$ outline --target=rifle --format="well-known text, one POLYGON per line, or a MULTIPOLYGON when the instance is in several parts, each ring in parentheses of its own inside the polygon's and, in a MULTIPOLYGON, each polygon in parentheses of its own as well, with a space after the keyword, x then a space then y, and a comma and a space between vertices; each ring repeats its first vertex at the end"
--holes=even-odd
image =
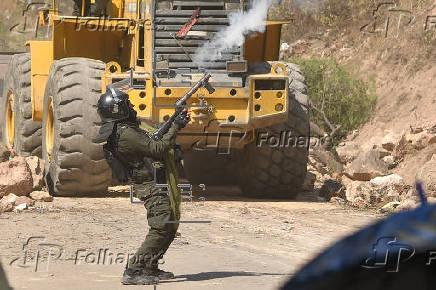
POLYGON ((175 120, 177 116, 181 114, 186 104, 188 99, 202 87, 206 88, 211 95, 215 90, 210 84, 209 81, 211 74, 206 72, 203 77, 181 98, 175 102, 175 111, 173 115, 155 132, 152 135, 153 140, 158 141, 162 139, 164 134, 166 134, 175 120))

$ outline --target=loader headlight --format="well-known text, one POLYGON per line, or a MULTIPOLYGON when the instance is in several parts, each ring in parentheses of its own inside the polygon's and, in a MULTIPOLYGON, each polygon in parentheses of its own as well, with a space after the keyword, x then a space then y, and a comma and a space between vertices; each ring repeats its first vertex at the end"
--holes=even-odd
POLYGON ((274 72, 277 74, 282 74, 283 72, 283 68, 280 66, 278 66, 274 68, 274 72))
POLYGON ((271 73, 278 75, 286 75, 287 68, 286 67, 283 63, 278 62, 274 64, 273 64, 271 68, 271 73))

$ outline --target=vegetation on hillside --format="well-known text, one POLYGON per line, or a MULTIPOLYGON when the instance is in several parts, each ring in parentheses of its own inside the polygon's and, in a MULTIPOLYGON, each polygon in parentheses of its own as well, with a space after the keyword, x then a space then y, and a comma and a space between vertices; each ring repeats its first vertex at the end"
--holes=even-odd
POLYGON ((429 59, 436 59, 436 29, 433 18, 435 5, 433 0, 394 0, 390 1, 370 0, 326 0, 322 1, 308 0, 309 4, 315 1, 318 4, 309 6, 300 4, 308 1, 294 0, 283 0, 280 5, 275 5, 270 11, 269 18, 277 20, 292 20, 291 24, 284 27, 282 35, 282 41, 292 43, 301 39, 315 39, 323 41, 326 47, 350 47, 370 53, 377 53, 390 56, 383 60, 392 64, 400 64, 407 67, 412 73, 418 67, 427 63, 429 59), (390 25, 388 31, 384 31, 388 17, 390 25), (385 53, 388 49, 389 54, 385 53))
POLYGON ((368 83, 360 79, 348 71, 334 59, 322 59, 314 57, 310 59, 304 59, 293 57, 290 61, 301 66, 302 71, 306 78, 306 82, 308 86, 308 92, 311 99, 311 121, 317 125, 323 132, 313 132, 318 134, 322 133, 333 134, 337 136, 344 136, 351 131, 356 129, 370 117, 376 103, 375 85, 373 81, 368 83))
POLYGON ((365 72, 365 80, 361 80, 352 72, 356 68, 358 73, 364 59, 371 59, 373 66, 390 68, 391 70, 411 75, 416 73, 424 67, 432 64, 436 58, 436 28, 433 23, 428 23, 428 16, 434 14, 434 0, 394 0, 390 1, 370 0, 329 0, 319 1, 283 0, 280 5, 275 5, 270 11, 269 18, 276 20, 292 20, 292 23, 284 27, 281 40, 290 44, 292 49, 290 61, 300 64, 305 75, 314 107, 311 112, 313 122, 328 133, 337 125, 341 125, 340 134, 342 135, 356 128, 370 117, 375 105, 375 81, 378 71, 365 72), (386 22, 389 16, 390 26, 386 30, 386 22), (326 118, 334 126, 329 126, 326 118), (303 5, 308 2, 313 5, 303 5))

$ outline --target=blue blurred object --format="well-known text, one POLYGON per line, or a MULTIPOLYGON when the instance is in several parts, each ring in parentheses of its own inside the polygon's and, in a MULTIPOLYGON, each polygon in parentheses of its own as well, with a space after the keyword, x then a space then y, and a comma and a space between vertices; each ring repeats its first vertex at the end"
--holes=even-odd
POLYGON ((418 182, 416 182, 416 189, 422 205, 426 205, 427 203, 427 198, 424 192, 422 185, 422 183, 418 182))
POLYGON ((425 196, 421 184, 417 182, 417 190, 423 205, 414 210, 394 214, 339 241, 302 268, 282 289, 305 290, 331 289, 338 290, 344 289, 387 290, 411 289, 415 290, 436 289, 436 205, 427 205, 425 196))

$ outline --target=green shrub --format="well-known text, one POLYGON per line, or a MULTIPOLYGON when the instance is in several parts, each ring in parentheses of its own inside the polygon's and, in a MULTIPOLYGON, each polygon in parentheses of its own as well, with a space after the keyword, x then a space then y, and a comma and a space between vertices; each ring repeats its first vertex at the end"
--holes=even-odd
MULTIPOLYGON (((309 95, 314 106, 323 111, 330 123, 335 126, 340 125, 341 127, 337 135, 344 136, 349 132, 357 128, 369 118, 375 106, 376 102, 375 86, 373 80, 368 83, 356 77, 335 61, 331 59, 321 59, 313 57, 309 59, 292 58, 290 61, 301 66, 308 88, 309 95)), ((313 108, 311 108, 311 120, 327 133, 332 132, 322 114, 313 108)))

